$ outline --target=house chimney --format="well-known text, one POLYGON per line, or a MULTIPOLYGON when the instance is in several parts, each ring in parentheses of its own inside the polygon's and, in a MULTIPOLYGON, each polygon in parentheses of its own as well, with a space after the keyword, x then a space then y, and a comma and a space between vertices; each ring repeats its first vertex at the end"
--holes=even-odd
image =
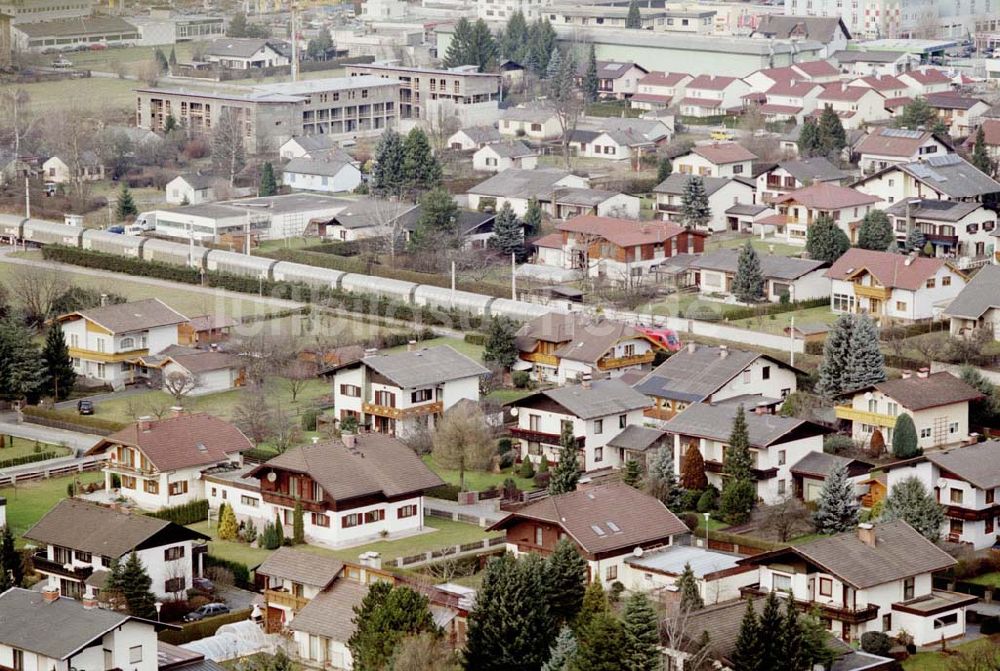
POLYGON ((83 608, 86 610, 92 610, 98 608, 98 600, 93 596, 87 596, 81 600, 83 608))
POLYGON ((925 367, 921 368, 917 371, 917 377, 923 379, 929 378, 929 369, 925 367))
POLYGON ((694 342, 689 342, 687 345, 687 349, 689 354, 693 354, 696 350, 696 343, 694 342))
POLYGON ((173 406, 170 408, 171 416, 175 418, 180 417, 183 413, 183 407, 179 406, 173 406))
POLYGON ((581 379, 581 385, 583 389, 592 389, 592 374, 588 372, 589 373, 583 373, 581 379))
POLYGON ((875 548, 876 542, 876 537, 873 523, 862 523, 858 525, 858 536, 861 541, 867 545, 875 548))
POLYGON ((347 448, 352 449, 356 446, 356 434, 352 432, 344 432, 341 437, 343 443, 347 448))
POLYGON ((49 586, 45 588, 42 592, 44 602, 49 603, 53 603, 59 599, 60 593, 58 588, 49 586))
POLYGON ((720 358, 725 358, 729 355, 728 346, 726 345, 720 345, 719 348, 719 352, 720 358))
POLYGON ((407 350, 408 352, 412 352, 416 351, 417 347, 417 341, 415 340, 409 340, 407 344, 407 350))
POLYGON ((144 432, 148 432, 150 429, 152 418, 149 416, 140 416, 137 423, 138 427, 138 430, 144 432))
POLYGON ((910 370, 903 370, 902 373, 902 379, 907 380, 905 379, 910 379, 912 376, 912 371, 910 370))
POLYGON ((108 299, 108 294, 104 293, 100 293, 100 304, 102 307, 107 305, 108 299))

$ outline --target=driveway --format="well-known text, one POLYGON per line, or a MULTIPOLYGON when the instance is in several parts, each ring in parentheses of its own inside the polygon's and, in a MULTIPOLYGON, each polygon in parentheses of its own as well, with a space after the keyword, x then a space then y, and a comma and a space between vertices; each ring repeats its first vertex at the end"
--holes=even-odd
POLYGON ((34 424, 26 422, 18 423, 14 413, 5 413, 0 416, 0 433, 57 445, 64 445, 76 451, 89 449, 102 439, 100 435, 71 431, 34 424))

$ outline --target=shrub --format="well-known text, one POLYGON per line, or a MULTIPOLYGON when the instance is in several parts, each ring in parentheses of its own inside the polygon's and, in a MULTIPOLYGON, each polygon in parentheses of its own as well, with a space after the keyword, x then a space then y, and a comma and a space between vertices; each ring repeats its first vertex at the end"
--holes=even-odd
POLYGON ((223 559, 207 553, 204 557, 204 565, 207 567, 222 567, 232 572, 234 585, 243 589, 251 589, 253 586, 250 577, 250 569, 244 564, 239 562, 223 559))
POLYGON ((207 604, 212 602, 210 598, 206 596, 199 595, 190 598, 188 602, 190 610, 195 610, 200 607, 207 604))
POLYGON ((179 645, 210 636, 214 635, 222 625, 250 619, 251 609, 244 609, 223 615, 212 617, 196 622, 185 624, 180 631, 170 630, 160 632, 158 640, 175 645, 179 645))
POLYGON ((540 471, 535 474, 533 481, 536 487, 540 489, 547 489, 551 478, 551 474, 547 471, 540 471))
POLYGON ((522 478, 529 479, 533 478, 535 474, 535 470, 533 465, 530 459, 525 458, 520 465, 518 473, 522 478))
POLYGON ((877 631, 869 631, 862 634, 860 641, 862 649, 867 653, 883 657, 887 656, 893 645, 891 638, 883 632, 877 631))
POLYGON ((699 496, 697 503, 697 512, 702 513, 711 512, 716 510, 718 505, 718 491, 714 486, 710 486, 699 496))
POLYGON ((39 452, 40 446, 36 444, 35 448, 36 452, 32 454, 10 459, 0 460, 0 469, 3 469, 30 463, 51 459, 56 457, 56 453, 51 451, 39 452))
POLYGON ((683 510, 691 511, 697 509, 700 498, 702 494, 702 490, 684 490, 681 501, 683 510))
POLYGON ((481 333, 466 333, 463 338, 465 342, 471 344, 480 346, 484 346, 486 342, 486 335, 481 333))
POLYGON ((625 588, 624 584, 616 579, 611 585, 608 595, 609 601, 614 604, 619 602, 622 594, 624 592, 625 588))
POLYGON ((181 620, 184 615, 200 606, 205 604, 193 605, 187 600, 180 599, 178 600, 163 600, 159 615, 160 620, 166 622, 176 622, 181 620))
POLYGON ((698 528, 699 522, 699 515, 696 513, 690 512, 680 513, 679 517, 684 524, 692 531, 694 531, 698 528))
MULTIPOLYGON (((93 430, 92 432, 106 435, 120 430, 128 424, 90 416, 68 415, 56 410, 47 409, 36 406, 27 406, 22 409, 22 413, 26 416, 71 425, 81 426, 93 430)), ((136 273, 141 275, 144 273, 136 273)))
POLYGON ((824 437, 824 452, 832 454, 839 454, 854 449, 854 442, 851 437, 839 434, 831 434, 824 437))
POLYGON ((457 485, 447 484, 447 483, 431 489, 426 492, 426 496, 452 501, 457 501, 460 489, 457 485))
POLYGON ((301 420, 301 426, 304 431, 315 431, 317 426, 317 420, 320 414, 320 410, 315 408, 309 408, 302 413, 301 420))
POLYGON ((179 525, 185 526, 197 523, 208 519, 209 504, 207 500, 199 500, 159 510, 155 512, 147 513, 148 516, 163 520, 169 521, 179 525))
POLYGON ((507 437, 501 437, 497 442, 497 452, 502 455, 507 453, 512 450, 513 444, 511 438, 507 437))
POLYGON ((508 451, 501 454, 499 460, 498 464, 501 469, 505 469, 509 468, 513 466, 515 462, 515 455, 512 451, 508 451))
POLYGON ((515 387, 522 389, 527 388, 531 382, 529 373, 526 371, 514 371, 512 374, 512 381, 515 387))

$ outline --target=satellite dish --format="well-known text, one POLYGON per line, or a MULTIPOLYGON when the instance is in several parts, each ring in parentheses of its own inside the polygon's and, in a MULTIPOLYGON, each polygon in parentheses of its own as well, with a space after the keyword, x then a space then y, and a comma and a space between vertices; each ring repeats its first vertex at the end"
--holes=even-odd
POLYGON ((948 484, 948 482, 945 478, 940 478, 937 482, 937 488, 942 490, 947 488, 948 484))
POLYGON ((870 400, 874 397, 873 396, 872 392, 866 392, 864 397, 866 400, 870 400))
POLYGON ((272 483, 276 481, 277 477, 276 472, 272 471, 267 474, 267 480, 272 483))
POLYGON ((519 413, 519 409, 516 407, 512 407, 510 411, 510 414, 515 417, 517 417, 519 413))
POLYGON ((636 546, 633 551, 632 554, 636 557, 642 557, 644 553, 644 549, 640 546, 636 546))

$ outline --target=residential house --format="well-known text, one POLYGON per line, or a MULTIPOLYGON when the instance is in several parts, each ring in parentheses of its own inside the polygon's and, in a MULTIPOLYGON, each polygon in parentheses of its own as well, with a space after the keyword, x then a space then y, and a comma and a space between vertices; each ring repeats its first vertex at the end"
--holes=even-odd
POLYGON ((446 142, 447 146, 453 150, 468 151, 472 151, 483 148, 485 145, 501 142, 503 138, 498 130, 491 126, 475 126, 461 129, 457 131, 448 138, 446 142))
POLYGON ((347 362, 332 369, 334 406, 340 420, 350 416, 356 418, 359 424, 379 433, 406 438, 423 429, 433 429, 441 414, 463 399, 479 401, 479 379, 488 372, 483 366, 448 346, 442 345, 392 354, 371 354, 358 361, 347 362))
POLYGON ((820 216, 830 217, 850 238, 854 239, 856 226, 881 198, 829 182, 819 182, 785 194, 774 200, 773 205, 779 211, 776 216, 762 220, 761 224, 765 226, 765 232, 772 232, 776 237, 783 238, 790 244, 806 244, 808 229, 820 216))
POLYGON ((531 200, 551 200, 556 192, 561 188, 586 188, 590 185, 587 179, 557 168, 541 168, 530 170, 511 168, 491 177, 470 189, 468 193, 469 205, 470 209, 480 209, 492 205, 497 212, 508 201, 517 215, 523 217, 531 200))
MULTIPOLYGON (((764 14, 759 17, 759 20, 750 37, 769 38, 783 40, 806 40, 819 42, 825 46, 820 56, 827 59, 834 53, 847 47, 848 41, 852 39, 850 32, 840 16, 829 17, 796 15, 764 14)), ((817 61, 828 65, 828 61, 817 61)))
POLYGON ((874 75, 858 78, 847 81, 847 86, 858 86, 873 89, 882 95, 886 100, 886 108, 899 109, 913 100, 909 97, 910 87, 900 79, 891 75, 874 75))
POLYGON ((89 151, 83 151, 78 158, 66 156, 53 156, 44 161, 42 165, 42 173, 45 181, 57 184, 67 184, 72 183, 103 180, 105 176, 104 167, 96 153, 89 151))
POLYGON ((766 90, 765 101, 756 108, 767 119, 773 121, 781 121, 792 120, 800 122, 817 108, 817 98, 823 90, 823 85, 818 82, 792 79, 785 79, 774 84, 766 90))
POLYGON ((923 450, 957 445, 969 439, 968 409, 970 402, 983 398, 980 392, 952 374, 945 372, 930 374, 924 369, 914 375, 905 370, 901 378, 878 383, 843 395, 850 405, 836 405, 835 412, 837 418, 851 423, 852 436, 857 442, 868 443, 876 429, 881 432, 886 443, 890 445, 897 418, 902 414, 909 414, 918 433, 918 446, 923 450))
POLYGON ((912 636, 915 644, 921 646, 964 635, 966 608, 976 601, 974 596, 935 590, 932 585, 933 574, 951 567, 958 562, 903 521, 859 525, 857 530, 781 548, 739 561, 760 567, 759 584, 743 591, 747 594, 762 595, 772 591, 790 594, 796 605, 807 612, 816 607, 828 629, 847 643, 858 641, 865 632, 878 631, 894 637, 903 630, 912 636))
POLYGON ((656 424, 662 428, 666 422, 693 403, 717 404, 732 399, 745 399, 746 405, 754 407, 777 407, 788 395, 796 390, 796 370, 777 359, 752 351, 733 349, 726 346, 703 346, 692 342, 661 364, 633 387, 650 398, 654 405, 645 412, 647 418, 660 421, 656 424))
POLYGON ((256 69, 266 69, 289 65, 291 61, 284 44, 275 40, 260 38, 231 38, 227 37, 213 40, 205 47, 202 57, 205 62, 212 63, 223 69, 247 70, 256 69))
POLYGON ((561 434, 565 427, 571 429, 578 445, 578 460, 583 471, 590 471, 622 467, 620 451, 606 448, 607 443, 629 425, 643 423, 643 411, 652 404, 646 397, 618 379, 588 380, 589 374, 584 374, 582 383, 539 391, 510 404, 516 412, 517 426, 511 429, 511 437, 518 442, 519 457, 537 463, 544 458, 551 463, 558 462, 562 455, 561 434))
POLYGON ((588 215, 574 217, 555 226, 562 237, 561 247, 540 248, 535 261, 539 263, 577 270, 589 277, 604 277, 616 282, 639 281, 655 272, 655 267, 665 259, 680 253, 698 253, 703 252, 705 233, 689 230, 672 223, 652 221, 643 221, 588 215))
POLYGON ((838 313, 867 314, 878 321, 888 323, 894 320, 910 322, 936 318, 947 304, 959 294, 966 284, 968 277, 946 260, 855 248, 850 249, 833 263, 827 273, 831 281, 831 310, 838 313))
POLYGON ((859 191, 877 196, 889 205, 905 199, 920 198, 965 201, 982 203, 984 197, 1000 192, 1000 184, 957 155, 949 154, 941 156, 932 156, 918 162, 893 165, 871 175, 864 177, 853 185, 859 191))
POLYGON ((346 160, 336 157, 333 151, 316 158, 292 158, 282 169, 282 184, 288 186, 294 191, 311 191, 325 193, 352 192, 362 183, 363 179, 361 171, 352 160, 346 160))
POLYGON ((947 92, 952 90, 952 79, 941 70, 934 68, 920 68, 910 70, 899 75, 899 79, 909 87, 909 95, 914 98, 934 94, 947 92))
MULTIPOLYGON (((818 424, 805 420, 768 413, 765 406, 749 409, 745 415, 749 438, 753 477, 756 483, 756 497, 768 504, 774 504, 792 495, 793 491, 790 468, 809 453, 823 451, 823 437, 832 431, 818 424)), ((696 402, 689 405, 663 425, 663 429, 674 435, 675 472, 681 472, 685 455, 692 445, 697 447, 705 463, 705 470, 710 484, 722 490, 725 464, 734 420, 743 404, 736 399, 714 404, 696 402)))
POLYGON ((337 240, 348 241, 372 238, 384 238, 394 234, 403 235, 405 230, 416 223, 420 212, 419 205, 399 200, 395 201, 372 197, 363 197, 353 200, 344 199, 338 201, 343 207, 330 216, 324 218, 325 222, 318 232, 321 237, 337 240))
POLYGON ((775 215, 776 211, 767 205, 759 204, 748 204, 738 203, 731 206, 724 211, 726 218, 726 230, 752 234, 754 230, 760 230, 763 220, 775 215))
POLYGON ((672 456, 673 450, 673 437, 667 432, 660 429, 638 425, 629 425, 607 443, 607 448, 611 450, 618 450, 621 462, 625 464, 631 461, 637 462, 646 473, 657 457, 660 450, 668 450, 672 456))
MULTIPOLYGON (((732 230, 727 210, 734 205, 751 204, 755 202, 755 189, 748 172, 747 178, 702 177, 712 216, 706 227, 710 232, 732 230)), ((689 181, 693 176, 675 172, 653 189, 656 200, 656 210, 663 220, 681 225, 685 225, 683 211, 683 198, 689 181)))
POLYGON ((179 342, 179 327, 188 321, 186 317, 172 309, 157 298, 90 308, 62 315, 56 318, 62 326, 75 372, 87 378, 99 380, 117 389, 135 379, 131 360, 149 354, 156 354, 179 342))
POLYGON ((265 604, 265 628, 268 633, 277 633, 288 627, 294 618, 305 606, 339 579, 345 566, 343 562, 327 555, 308 552, 287 547, 280 547, 268 556, 254 571, 257 581, 263 589, 265 604))
POLYGON ((704 177, 721 177, 730 178, 739 177, 752 178, 752 163, 759 157, 735 142, 716 143, 697 145, 688 152, 673 159, 673 172, 683 175, 696 175, 704 177))
POLYGON ((831 183, 839 186, 850 174, 838 168, 825 157, 811 157, 811 158, 787 160, 779 163, 759 174, 756 179, 756 189, 760 202, 769 203, 781 196, 814 183, 831 183))
POLYGON ((643 134, 625 130, 592 130, 579 128, 572 133, 570 143, 571 148, 576 150, 576 155, 587 158, 596 158, 610 160, 639 160, 643 154, 650 155, 655 154, 657 142, 650 139, 643 134))
POLYGON ((929 131, 888 128, 875 128, 855 147, 855 152, 860 155, 859 165, 863 174, 871 174, 884 169, 888 166, 915 162, 929 156, 944 155, 954 151, 951 141, 929 131))
POLYGON ((354 434, 344 432, 340 438, 293 448, 255 467, 233 471, 219 471, 208 475, 209 504, 213 509, 223 502, 231 505, 239 520, 252 520, 258 528, 279 518, 289 534, 292 529, 296 504, 304 509, 304 533, 308 542, 334 547, 357 545, 388 536, 394 538, 423 531, 423 496, 427 490, 444 484, 405 443, 389 435, 372 433, 354 434))
POLYGON ((919 55, 901 51, 888 51, 872 50, 868 51, 852 50, 844 50, 832 53, 832 60, 838 63, 842 73, 860 77, 875 75, 885 75, 898 76, 915 68, 919 63, 920 59, 919 55))
MULTIPOLYGON (((769 254, 759 256, 764 284, 764 299, 774 302, 785 300, 798 301, 829 297, 831 283, 826 274, 826 262, 810 259, 803 259, 769 254)), ((732 299, 732 287, 739 263, 740 249, 718 249, 704 254, 689 265, 699 278, 700 294, 705 295, 721 295, 732 299)))
POLYGON ((194 396, 233 389, 243 385, 245 381, 244 364, 236 354, 215 349, 197 349, 174 344, 159 354, 140 356, 131 363, 147 381, 148 386, 155 389, 161 389, 171 395, 176 391, 186 396, 194 396))
POLYGON ((750 85, 738 78, 720 75, 699 75, 687 83, 683 98, 678 103, 681 115, 695 117, 711 117, 723 115, 732 110, 742 109, 743 104, 742 100, 743 96, 751 91, 750 85))
POLYGON ((789 469, 793 482, 793 492, 795 497, 806 502, 818 501, 824 485, 836 468, 843 467, 856 492, 859 492, 875 467, 873 464, 863 461, 821 451, 808 453, 804 456, 789 469))
MULTIPOLYGON (((54 590, 38 591, 14 587, 0 594, 0 610, 4 615, 0 620, 0 664, 9 669, 67 671, 74 669, 118 668, 133 671, 159 671, 157 630, 176 627, 97 607, 93 599, 82 602, 61 596, 54 590)), ((198 669, 216 671, 221 668, 213 662, 207 662, 198 669)))
POLYGON ((680 544, 657 548, 624 559, 624 575, 621 580, 628 590, 634 591, 664 593, 670 598, 676 596, 677 582, 688 566, 692 570, 699 594, 706 606, 740 599, 740 589, 756 583, 757 577, 757 568, 738 564, 739 555, 680 544))
POLYGON ((926 242, 930 243, 934 250, 934 256, 956 258, 960 268, 973 263, 989 262, 994 255, 996 243, 997 213, 977 202, 929 199, 903 199, 885 210, 899 242, 904 242, 910 231, 915 228, 920 230, 926 242))
POLYGON ((891 116, 885 105, 885 97, 874 89, 856 86, 850 86, 842 82, 827 84, 824 89, 817 97, 817 109, 812 112, 812 116, 818 117, 826 107, 832 108, 838 115, 845 129, 856 129, 873 122, 887 119, 891 116))
POLYGON ((605 373, 615 378, 627 371, 637 371, 653 363, 657 351, 661 351, 663 347, 636 329, 621 322, 604 319, 592 320, 582 315, 564 314, 552 312, 535 318, 523 324, 517 332, 516 340, 520 360, 514 368, 529 370, 533 379, 539 382, 556 382, 560 384, 576 380, 587 374, 605 373))
POLYGON ((989 111, 991 106, 981 98, 965 95, 959 92, 949 91, 949 92, 926 94, 923 99, 937 111, 938 117, 947 127, 950 135, 956 138, 963 138, 973 133, 978 126, 984 114, 989 111))
POLYGON ((630 99, 630 105, 638 109, 651 110, 668 107, 685 95, 686 85, 694 79, 691 75, 685 73, 652 71, 640 78, 637 84, 637 91, 630 99))
MULTIPOLYGON (((638 82, 650 71, 633 62, 625 62, 605 61, 597 60, 598 97, 619 100, 626 100, 637 92, 638 82)), ((586 74, 588 65, 585 58, 580 60, 577 69, 577 82, 581 84, 586 74)))
POLYGON ((196 173, 187 173, 179 175, 166 184, 165 189, 166 194, 165 199, 168 204, 179 205, 195 205, 215 200, 213 184, 217 178, 213 176, 196 173))
POLYGON ((499 133, 506 137, 526 137, 535 141, 547 141, 559 139, 563 134, 563 129, 558 116, 553 109, 544 105, 522 106, 507 108, 501 111, 498 126, 499 133))
POLYGON ((233 329, 241 324, 236 320, 223 314, 214 314, 212 315, 201 315, 190 318, 188 322, 179 326, 179 341, 181 345, 210 348, 229 339, 233 329))
POLYGON ((313 135, 295 136, 283 143, 279 149, 279 157, 284 160, 288 160, 296 158, 307 158, 316 159, 331 156, 345 160, 350 160, 350 156, 342 147, 338 140, 326 134, 315 134, 313 135))
POLYGON ((69 597, 99 599, 113 562, 124 563, 134 551, 151 579, 150 591, 160 599, 182 599, 193 585, 192 578, 201 574, 201 554, 208 548, 204 543, 209 537, 179 524, 145 515, 129 513, 73 498, 67 498, 60 501, 24 533, 24 538, 39 546, 32 556, 32 566, 46 580, 47 587, 69 597))
MULTIPOLYGON (((980 126, 984 133, 984 141, 987 153, 994 162, 1000 161, 1000 119, 983 117, 980 126)), ((978 128, 976 133, 971 133, 962 146, 969 152, 973 150, 978 132, 978 128)))
POLYGON ((609 586, 624 577, 625 559, 642 554, 643 550, 671 546, 689 534, 689 528, 656 498, 623 483, 611 483, 580 488, 575 491, 545 498, 516 510, 491 526, 489 531, 500 530, 505 531, 508 551, 517 556, 528 553, 551 555, 560 539, 567 538, 575 545, 587 564, 588 580, 609 586))
POLYGON ((950 542, 971 545, 974 550, 985 550, 993 547, 997 541, 1000 507, 995 496, 1000 485, 1000 473, 997 469, 1000 457, 1000 441, 987 441, 953 448, 941 451, 929 451, 918 457, 889 464, 884 469, 887 475, 887 485, 891 493, 893 487, 910 478, 917 478, 944 508, 945 518, 942 524, 941 535, 950 542))
POLYGON ((638 197, 613 191, 586 188, 566 187, 557 187, 553 192, 539 201, 543 209, 556 219, 569 219, 576 216, 589 215, 637 220, 640 218, 641 202, 638 197))
POLYGON ((777 84, 782 82, 803 81, 824 84, 840 80, 840 72, 827 61, 807 61, 788 66, 768 68, 758 70, 742 78, 751 86, 753 91, 765 91, 777 84))
POLYGON ((247 437, 233 425, 219 418, 203 413, 184 414, 178 411, 173 416, 155 420, 144 417, 124 428, 101 439, 87 454, 108 456, 104 468, 106 491, 113 492, 115 475, 120 482, 119 495, 134 502, 138 507, 148 510, 157 510, 207 498, 202 475, 206 469, 242 463, 242 453, 254 447, 247 437))
POLYGON ((1000 340, 1000 265, 986 265, 979 270, 942 313, 950 319, 950 332, 952 336, 969 336, 979 329, 985 329, 993 334, 993 340, 1000 340))
POLYGON ((473 155, 473 170, 498 173, 511 168, 515 168, 527 170, 532 170, 537 166, 538 156, 537 152, 520 141, 500 142, 488 144, 475 151, 473 155))

